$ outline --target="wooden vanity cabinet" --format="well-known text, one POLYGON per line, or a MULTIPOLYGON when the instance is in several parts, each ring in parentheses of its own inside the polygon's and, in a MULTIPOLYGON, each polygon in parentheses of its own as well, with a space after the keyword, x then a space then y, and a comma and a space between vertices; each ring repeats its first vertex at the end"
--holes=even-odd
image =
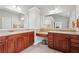
POLYGON ((33 45, 34 41, 34 32, 30 32, 26 33, 23 33, 22 36, 23 36, 24 48, 26 48, 32 45, 33 45))
POLYGON ((77 35, 71 35, 71 40, 70 38, 71 42, 70 40, 71 44, 71 48, 70 46, 71 50, 70 52, 73 53, 79 53, 79 36, 77 35))
POLYGON ((75 53, 79 53, 79 35, 76 35, 72 34, 74 35, 70 34, 58 33, 53 33, 49 32, 48 35, 48 47, 58 50, 62 51, 63 52, 68 52, 75 53))
POLYGON ((16 43, 15 36, 11 35, 12 36, 8 36, 7 45, 6 44, 7 48, 7 53, 14 53, 15 51, 15 43, 16 45, 15 41, 16 43))
POLYGON ((29 45, 29 38, 28 33, 24 33, 21 35, 23 35, 24 47, 25 48, 27 48, 29 45))
POLYGON ((0 53, 4 53, 4 42, 0 42, 0 53))
POLYGON ((65 52, 69 52, 69 45, 70 47, 69 42, 69 41, 68 37, 69 39, 68 35, 64 34, 56 33, 48 33, 48 47, 58 50, 65 52))
POLYGON ((54 42, 53 33, 47 33, 49 34, 48 37, 48 47, 53 48, 54 48, 54 42))
POLYGON ((69 41, 68 37, 69 39, 68 35, 64 34, 56 33, 54 33, 54 49, 57 49, 64 52, 69 52, 69 46, 70 48, 69 41))
POLYGON ((32 45, 33 45, 34 41, 34 32, 27 32, 27 33, 13 34, 14 35, 2 36, 0 38, 0 53, 15 53, 20 52, 26 48, 32 45))
POLYGON ((24 49, 24 43, 22 39, 23 38, 18 38, 17 43, 16 52, 20 52, 21 51, 24 49))
POLYGON ((16 52, 19 52, 32 45, 33 45, 34 41, 34 32, 27 32, 29 33, 24 33, 18 34, 15 36, 16 38, 17 43, 15 47, 16 52))
POLYGON ((24 48, 24 40, 22 39, 24 39, 22 35, 23 34, 16 34, 15 37, 16 42, 15 43, 15 52, 19 52, 23 50, 24 48))
POLYGON ((6 49, 8 48, 5 47, 6 43, 6 37, 4 36, 0 36, 0 53, 8 52, 7 51, 6 49))
POLYGON ((28 33, 29 39, 29 46, 32 45, 33 45, 34 41, 34 32, 30 32, 28 33))

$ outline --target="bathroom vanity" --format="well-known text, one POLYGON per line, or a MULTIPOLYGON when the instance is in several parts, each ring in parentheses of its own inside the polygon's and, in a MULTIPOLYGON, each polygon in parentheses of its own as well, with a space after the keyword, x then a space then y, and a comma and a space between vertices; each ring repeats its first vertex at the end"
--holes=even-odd
POLYGON ((48 47, 50 47, 50 48, 58 50, 63 52, 67 52, 70 53, 68 52, 74 53, 78 53, 79 51, 79 32, 71 32, 57 31, 49 31, 48 34, 48 47))
POLYGON ((26 48, 28 48, 28 47, 33 45, 34 43, 34 31, 30 30, 25 30, 27 31, 18 31, 10 32, 6 32, 0 33, 0 53, 15 53, 20 52, 26 48))

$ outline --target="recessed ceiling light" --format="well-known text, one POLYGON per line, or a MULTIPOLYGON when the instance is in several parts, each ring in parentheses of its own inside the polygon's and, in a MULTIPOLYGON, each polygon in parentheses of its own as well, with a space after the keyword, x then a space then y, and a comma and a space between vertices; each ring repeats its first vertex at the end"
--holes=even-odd
POLYGON ((21 17, 21 20, 24 20, 24 17, 21 17))
POLYGON ((16 8, 16 5, 11 6, 14 8, 16 8))
POLYGON ((61 9, 55 8, 54 10, 50 10, 49 13, 52 14, 61 13, 63 11, 61 9))
POLYGON ((17 10, 21 10, 22 9, 18 6, 17 5, 17 10))

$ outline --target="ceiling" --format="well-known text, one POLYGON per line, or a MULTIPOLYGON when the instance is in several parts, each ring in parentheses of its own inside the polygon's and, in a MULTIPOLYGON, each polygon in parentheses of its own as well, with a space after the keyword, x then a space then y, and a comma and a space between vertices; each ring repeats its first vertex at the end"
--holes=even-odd
POLYGON ((75 6, 73 5, 18 5, 21 7, 25 8, 27 10, 33 7, 36 7, 40 9, 41 10, 51 10, 55 8, 60 8, 66 10, 70 10, 74 9, 75 6))
POLYGON ((63 10, 63 12, 59 14, 69 17, 67 16, 69 16, 69 12, 70 13, 74 10, 75 12, 75 5, 21 5, 19 6, 25 9, 25 11, 26 11, 33 7, 36 7, 40 9, 41 13, 45 14, 49 11, 54 10, 56 8, 61 9, 59 10, 63 10))
MULTIPOLYGON (((68 16, 70 14, 68 13, 74 10, 75 10, 75 5, 16 5, 20 7, 21 7, 21 8, 24 13, 28 12, 29 9, 33 7, 35 7, 39 8, 42 14, 46 14, 47 12, 55 9, 56 8, 61 9, 59 10, 63 10, 63 13, 59 13, 62 15, 68 16)), ((0 4, 0 9, 3 8, 4 10, 3 6, 4 7, 9 7, 13 5, 3 5, 5 6, 1 5, 0 4), (2 6, 2 7, 1 7, 1 6, 2 6)), ((17 12, 19 12, 18 10, 17 12)), ((13 9, 12 8, 12 10, 13 10, 13 9)))

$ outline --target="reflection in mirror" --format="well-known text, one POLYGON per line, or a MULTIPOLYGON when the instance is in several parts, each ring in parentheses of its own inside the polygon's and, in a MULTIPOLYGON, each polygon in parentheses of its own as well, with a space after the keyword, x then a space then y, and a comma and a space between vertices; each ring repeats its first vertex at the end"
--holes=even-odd
POLYGON ((76 6, 73 5, 57 5, 57 6, 54 6, 54 9, 53 10, 49 10, 49 12, 46 14, 47 17, 45 17, 45 20, 46 20, 46 18, 48 19, 48 18, 52 20, 53 19, 53 22, 50 24, 51 28, 66 28, 67 29, 67 28, 70 28, 73 29, 73 27, 72 27, 72 21, 76 19, 76 6), (52 16, 50 17, 50 16, 52 16), (51 18, 52 17, 52 18, 51 18))
POLYGON ((21 13, 19 11, 17 12, 17 10, 13 9, 10 8, 11 6, 7 6, 8 5, 0 6, 0 29, 23 28, 25 26, 23 25, 23 17, 24 17, 23 14, 21 13), (22 18, 22 21, 20 20, 22 18), (7 7, 9 7, 7 8, 7 7), (9 8, 9 9, 8 9, 9 8), (21 24, 22 24, 22 25, 21 24))
POLYGON ((19 20, 15 20, 17 21, 13 23, 13 28, 24 28, 24 15, 23 14, 19 14, 18 19, 19 17, 19 20))
MULTIPOLYGON (((44 28, 54 28, 58 29, 56 28, 63 29, 61 28, 66 29, 71 29, 78 28, 79 26, 79 6, 77 5, 40 5, 42 6, 38 5, 33 5, 35 6, 31 5, 29 6, 27 5, 23 6, 22 4, 21 8, 22 7, 20 11, 21 11, 21 10, 25 12, 23 13, 19 13, 21 12, 14 10, 16 9, 12 9, 12 11, 6 8, 3 8, 4 6, 1 7, 0 5, 0 29, 5 29, 18 28, 22 28, 27 27, 25 28, 29 29, 32 28, 30 29, 34 29, 37 28, 35 29, 44 28), (34 6, 34 10, 33 8, 34 6), (31 7, 31 11, 30 9, 31 7), (29 12, 30 10, 30 14, 29 12)), ((12 7, 10 6, 5 6, 8 7, 12 7)))

